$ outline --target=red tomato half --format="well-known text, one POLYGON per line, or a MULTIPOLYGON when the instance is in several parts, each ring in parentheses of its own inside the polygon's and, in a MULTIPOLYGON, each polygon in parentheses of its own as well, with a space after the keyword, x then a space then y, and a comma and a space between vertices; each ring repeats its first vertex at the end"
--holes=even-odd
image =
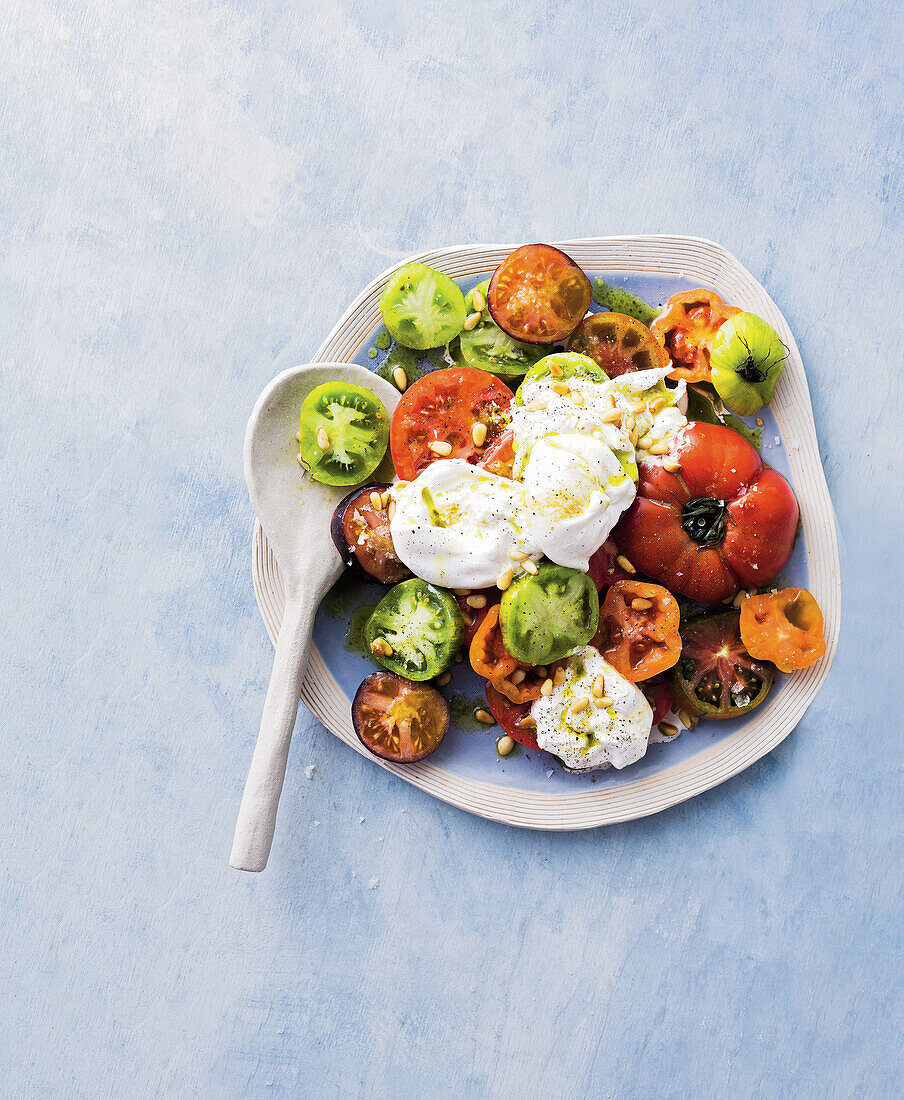
POLYGON ((489 710, 503 731, 525 747, 540 751, 535 734, 535 727, 525 720, 529 714, 531 702, 516 704, 511 702, 488 683, 485 686, 485 693, 489 710), (524 728, 519 728, 519 723, 524 723, 524 728))
POLYGON ((439 457, 461 458, 476 464, 508 425, 513 394, 496 376, 473 368, 454 367, 431 372, 413 383, 400 399, 391 421, 390 444, 393 463, 400 479, 410 481, 439 457), (473 441, 472 430, 477 421, 485 424, 487 429, 484 441, 478 448, 473 441), (451 451, 443 457, 430 449, 430 442, 449 444, 451 451))
POLYGON ((697 422, 685 426, 678 434, 669 456, 681 464, 679 470, 670 473, 662 465, 641 463, 637 497, 612 536, 629 560, 643 573, 675 592, 705 604, 720 602, 742 587, 766 585, 784 567, 792 550, 799 514, 797 502, 789 483, 778 473, 765 466, 759 454, 740 434, 724 426, 697 422))
POLYGON ((562 251, 546 244, 533 244, 520 247, 501 263, 491 278, 487 299, 489 310, 496 324, 515 339, 534 344, 549 344, 562 341, 571 334, 583 318, 592 301, 592 287, 587 277, 577 264, 562 251))

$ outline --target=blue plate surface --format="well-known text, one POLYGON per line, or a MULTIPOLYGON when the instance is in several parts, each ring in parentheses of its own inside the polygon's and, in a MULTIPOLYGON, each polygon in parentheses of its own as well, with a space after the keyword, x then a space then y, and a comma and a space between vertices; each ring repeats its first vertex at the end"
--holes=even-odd
MULTIPOLYGON (((741 718, 722 722, 704 722, 668 742, 651 745, 643 759, 620 772, 613 768, 583 774, 568 771, 551 755, 518 747, 507 759, 499 758, 494 745, 501 732, 498 726, 487 728, 473 720, 474 708, 485 705, 482 681, 465 662, 453 666, 453 680, 443 691, 453 707, 453 724, 439 749, 431 756, 430 761, 463 778, 547 794, 565 791, 572 793, 591 784, 613 787, 647 777, 684 762, 734 732, 747 719, 741 718)), ((376 605, 386 590, 380 586, 363 584, 343 579, 323 603, 316 618, 313 639, 329 671, 350 700, 362 679, 376 668, 371 661, 355 653, 353 622, 359 623, 364 613, 355 609, 376 605)), ((605 280, 611 285, 624 287, 654 307, 662 304, 674 293, 699 287, 700 283, 681 278, 644 274, 605 272, 605 280)), ((767 407, 758 414, 763 423, 762 452, 765 461, 784 475, 793 486, 787 452, 771 409, 767 407)), ((808 587, 807 549, 802 533, 780 578, 789 585, 808 587)), ((388 354, 374 343, 382 329, 377 328, 358 349, 353 361, 371 369, 378 370, 388 354)), ((487 274, 458 281, 464 292, 491 275, 487 274)), ((779 673, 773 694, 783 690, 783 677, 779 673)), ((447 364, 422 361, 424 370, 447 364)), ((746 422, 755 428, 757 418, 751 417, 746 422)))

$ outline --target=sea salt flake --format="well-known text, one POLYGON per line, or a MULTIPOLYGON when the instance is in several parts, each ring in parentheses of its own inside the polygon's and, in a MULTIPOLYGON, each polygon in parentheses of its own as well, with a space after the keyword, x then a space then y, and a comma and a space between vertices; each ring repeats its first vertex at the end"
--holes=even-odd
POLYGON ((310 764, 305 767, 304 772, 305 778, 309 780, 312 779, 316 771, 316 765, 310 764))
POLYGON ((379 885, 379 880, 376 876, 369 878, 368 884, 368 888, 372 890, 376 889, 379 885))

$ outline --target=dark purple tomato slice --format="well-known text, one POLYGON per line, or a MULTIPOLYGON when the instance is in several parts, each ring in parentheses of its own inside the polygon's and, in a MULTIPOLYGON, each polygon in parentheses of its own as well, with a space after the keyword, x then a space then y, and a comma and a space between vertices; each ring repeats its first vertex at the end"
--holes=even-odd
POLYGON ((387 509, 376 502, 376 496, 382 497, 389 486, 376 484, 356 490, 342 500, 334 512, 331 525, 332 538, 347 566, 357 565, 370 577, 383 584, 395 584, 411 576, 411 572, 397 557, 393 546, 387 509), (376 494, 373 501, 370 494, 376 494))
POLYGON ((680 658, 669 674, 674 697, 674 705, 702 718, 725 719, 748 713, 764 701, 772 685, 775 667, 772 663, 754 658, 748 653, 740 635, 738 610, 732 609, 702 616, 687 622, 680 629, 683 646, 680 658))
POLYGON ((561 250, 546 244, 528 244, 514 250, 496 269, 490 281, 487 301, 489 310, 496 324, 515 339, 532 344, 551 344, 565 340, 582 320, 592 302, 592 287, 587 277, 577 264, 561 250))
POLYGON ((423 683, 414 683, 393 673, 384 671, 371 674, 361 682, 352 705, 352 719, 357 736, 370 751, 383 759, 398 763, 413 763, 424 759, 437 749, 449 728, 450 713, 447 701, 435 688, 423 683))

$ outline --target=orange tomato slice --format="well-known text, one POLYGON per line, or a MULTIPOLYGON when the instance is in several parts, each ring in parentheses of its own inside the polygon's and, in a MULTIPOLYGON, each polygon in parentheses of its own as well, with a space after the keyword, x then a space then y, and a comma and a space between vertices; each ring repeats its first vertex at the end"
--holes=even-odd
POLYGON ((698 289, 673 295, 667 303, 664 312, 652 323, 650 330, 655 338, 661 342, 675 364, 675 368, 668 377, 675 380, 683 379, 689 382, 711 381, 710 355, 716 334, 723 323, 741 311, 736 307, 727 305, 715 291, 698 289))
POLYGON ((627 679, 634 683, 648 679, 672 667, 678 661, 682 647, 679 631, 680 611, 674 596, 661 585, 625 579, 611 585, 601 606, 599 631, 593 643, 612 666, 627 679))
POLYGON ((741 637, 749 653, 758 659, 772 661, 783 673, 810 667, 826 653, 826 645, 823 634, 824 625, 823 616, 816 600, 807 589, 786 588, 777 592, 751 596, 742 602, 740 612, 740 629, 741 637))

